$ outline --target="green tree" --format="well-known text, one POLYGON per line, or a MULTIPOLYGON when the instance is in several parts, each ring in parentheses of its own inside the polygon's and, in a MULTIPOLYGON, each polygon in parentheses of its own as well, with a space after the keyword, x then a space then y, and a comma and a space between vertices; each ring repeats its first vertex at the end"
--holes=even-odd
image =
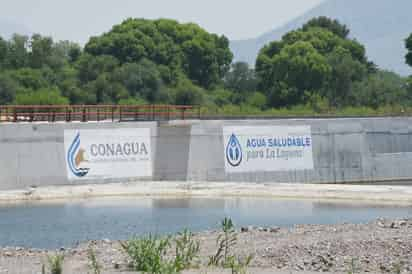
MULTIPOLYGON (((208 33, 204 30, 195 24, 180 24, 173 20, 160 19, 156 20, 134 19, 128 19, 121 24, 114 26, 111 31, 98 37, 92 37, 86 45, 84 50, 88 53, 95 56, 106 55, 111 55, 118 59, 122 64, 127 63, 138 63, 143 59, 147 59, 158 65, 163 65, 170 70, 164 75, 172 75, 171 79, 163 79, 167 83, 171 82, 176 84, 179 73, 183 73, 193 82, 204 87, 210 87, 220 82, 228 70, 233 56, 229 49, 229 42, 226 37, 208 33)), ((165 71, 163 66, 162 75, 165 71)))
POLYGON ((8 52, 8 42, 1 37, 0 38, 0 68, 4 68, 6 64, 6 60, 8 52))
POLYGON ((15 33, 10 41, 9 40, 6 61, 6 66, 9 68, 13 69, 17 69, 25 67, 29 64, 29 60, 28 56, 29 56, 28 50, 29 44, 29 38, 26 36, 16 34, 15 33))
POLYGON ((260 86, 269 96, 269 103, 273 106, 279 106, 303 103, 307 94, 321 89, 325 81, 329 76, 331 69, 325 57, 318 53, 314 47, 308 42, 299 41, 291 45, 284 46, 280 53, 267 60, 270 62, 270 69, 264 70, 259 69, 259 76, 261 80, 260 86))
POLYGON ((353 96, 357 106, 368 106, 376 109, 381 106, 392 105, 400 105, 404 106, 411 105, 412 93, 408 92, 407 85, 407 81, 395 73, 386 71, 381 71, 370 75, 361 81, 354 84, 353 96))
POLYGON ((197 105, 202 103, 204 98, 203 97, 204 91, 200 88, 193 84, 190 80, 186 79, 185 80, 181 80, 176 88, 175 87, 174 94, 174 103, 177 105, 197 105))
POLYGON ((124 86, 117 82, 111 81, 110 76, 106 73, 99 75, 97 79, 88 83, 85 87, 87 93, 88 103, 97 104, 103 104, 116 103, 120 101, 121 99, 125 99, 129 97, 128 93, 124 86))
POLYGON ((224 79, 224 84, 225 88, 234 92, 234 98, 235 96, 234 103, 238 104, 246 101, 248 95, 255 91, 257 87, 257 81, 254 70, 249 68, 248 64, 244 62, 237 62, 232 65, 231 70, 227 73, 224 79))
POLYGON ((231 104, 232 102, 233 92, 225 89, 221 89, 220 88, 213 90, 210 95, 213 101, 216 105, 220 107, 226 105, 231 104))
POLYGON ((107 55, 94 56, 87 54, 81 56, 76 64, 76 67, 78 71, 79 80, 83 83, 88 83, 88 82, 96 80, 101 74, 106 73, 111 73, 119 66, 119 62, 115 57, 107 55))
POLYGON ((267 99, 265 95, 259 92, 253 92, 247 99, 246 103, 251 106, 262 110, 266 107, 267 103, 267 99))
POLYGON ((0 105, 8 104, 12 102, 15 98, 16 93, 18 89, 18 86, 16 82, 12 79, 8 75, 0 74, 0 105))
POLYGON ((355 105, 356 101, 352 95, 352 90, 354 82, 360 81, 367 76, 367 67, 359 62, 358 60, 353 59, 349 51, 341 47, 337 47, 328 57, 328 62, 332 70, 324 89, 323 93, 333 107, 348 106, 355 105))
POLYGON ((408 51, 406 57, 406 63, 410 65, 411 67, 412 65, 412 33, 406 40, 406 47, 408 51))
POLYGON ((31 50, 29 54, 30 62, 30 66, 33 68, 40 68, 43 66, 48 65, 48 59, 52 54, 53 42, 52 38, 48 37, 43 37, 38 34, 36 34, 31 37, 30 44, 30 46, 31 50))
POLYGON ((161 78, 160 73, 154 63, 146 59, 144 59, 138 63, 128 63, 123 65, 115 70, 113 74, 113 80, 122 84, 128 91, 129 95, 133 98, 142 98, 147 101, 153 103, 160 100, 161 91, 163 87, 162 79, 161 78))
POLYGON ((15 101, 14 103, 18 105, 64 105, 69 104, 69 100, 61 95, 58 89, 41 89, 39 90, 21 93, 16 95, 15 101))
POLYGON ((321 17, 314 18, 310 20, 305 24, 304 24, 302 28, 305 32, 306 31, 311 28, 316 27, 318 27, 326 29, 330 31, 341 38, 346 39, 348 36, 350 32, 346 25, 342 24, 337 20, 334 20, 324 16, 319 16, 321 17))
POLYGON ((12 79, 20 86, 27 89, 31 89, 36 90, 42 88, 48 87, 49 85, 48 81, 47 80, 44 76, 42 70, 27 68, 20 68, 22 69, 12 70, 6 71, 5 74, 9 76, 12 79))
POLYGON ((256 61, 256 73, 259 81, 258 89, 264 92, 268 97, 269 106, 290 106, 300 104, 308 104, 312 99, 325 96, 335 106, 341 106, 350 102, 351 87, 354 81, 358 81, 369 74, 376 71, 374 64, 368 61, 364 47, 355 40, 346 38, 349 32, 345 26, 334 20, 322 17, 311 20, 300 29, 285 34, 280 41, 275 41, 262 48, 256 61))

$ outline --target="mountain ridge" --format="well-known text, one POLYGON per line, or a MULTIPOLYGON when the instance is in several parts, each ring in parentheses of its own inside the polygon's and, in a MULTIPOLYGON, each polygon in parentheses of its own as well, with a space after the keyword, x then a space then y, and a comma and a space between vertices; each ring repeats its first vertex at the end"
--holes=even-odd
POLYGON ((245 61, 253 65, 259 50, 266 44, 274 40, 280 40, 285 33, 298 28, 313 17, 326 16, 336 19, 348 26, 351 31, 350 37, 356 39, 366 46, 368 57, 377 64, 380 68, 397 72, 402 75, 407 75, 412 73, 412 69, 405 64, 405 58, 406 50, 404 45, 404 41, 412 31, 412 16, 409 14, 412 9, 412 1, 408 0, 397 0, 395 4, 389 0, 326 0, 302 15, 271 31, 265 33, 253 39, 239 40, 231 41, 231 49, 235 56, 235 61, 245 61))

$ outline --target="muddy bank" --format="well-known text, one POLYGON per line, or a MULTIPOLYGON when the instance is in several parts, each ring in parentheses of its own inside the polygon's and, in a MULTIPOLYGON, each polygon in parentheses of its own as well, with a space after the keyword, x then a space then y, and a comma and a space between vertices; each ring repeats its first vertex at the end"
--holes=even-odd
MULTIPOLYGON (((380 219, 367 224, 309 225, 299 225, 290 229, 274 227, 267 228, 245 227, 238 230, 238 242, 235 252, 241 255, 253 254, 254 258, 248 273, 314 273, 318 272, 339 273, 347 273, 354 270, 358 273, 366 272, 375 273, 397 273, 398 268, 403 273, 412 273, 412 219, 392 220, 380 219)), ((23 274, 40 273, 42 264, 46 262, 48 254, 65 253, 65 273, 91 273, 88 267, 87 251, 91 245, 96 252, 99 263, 103 266, 103 273, 127 273, 127 259, 118 241, 106 239, 81 244, 75 248, 52 251, 5 247, 0 250, 0 273, 19 273, 23 274)), ((209 256, 213 255, 216 250, 216 239, 219 233, 215 231, 196 233, 196 238, 200 241, 201 251, 200 250, 201 265, 205 265, 209 256)), ((226 273, 219 270, 207 269, 189 271, 192 273, 226 273)))

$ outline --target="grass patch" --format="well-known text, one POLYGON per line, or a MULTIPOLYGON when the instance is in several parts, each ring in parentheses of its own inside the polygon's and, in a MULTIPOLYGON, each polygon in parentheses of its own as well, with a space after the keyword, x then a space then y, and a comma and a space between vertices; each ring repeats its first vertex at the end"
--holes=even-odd
POLYGON ((196 266, 197 261, 200 248, 200 243, 194 240, 193 234, 189 230, 185 230, 179 234, 172 241, 171 237, 161 237, 150 235, 143 238, 135 238, 124 243, 122 243, 122 247, 131 260, 130 265, 133 270, 154 274, 168 274, 179 273, 183 270, 191 268, 196 266), (172 247, 174 243, 174 256, 167 257, 168 253, 173 253, 172 247))

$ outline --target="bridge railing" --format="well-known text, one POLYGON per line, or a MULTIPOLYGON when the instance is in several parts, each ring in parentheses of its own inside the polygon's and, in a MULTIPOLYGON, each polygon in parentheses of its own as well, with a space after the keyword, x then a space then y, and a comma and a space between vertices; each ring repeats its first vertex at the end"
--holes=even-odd
POLYGON ((196 106, 180 105, 91 105, 4 105, 0 107, 0 122, 36 122, 40 121, 55 122, 67 122, 78 121, 82 122, 95 121, 145 121, 168 120, 175 120, 196 119, 200 118, 200 108, 196 106))

